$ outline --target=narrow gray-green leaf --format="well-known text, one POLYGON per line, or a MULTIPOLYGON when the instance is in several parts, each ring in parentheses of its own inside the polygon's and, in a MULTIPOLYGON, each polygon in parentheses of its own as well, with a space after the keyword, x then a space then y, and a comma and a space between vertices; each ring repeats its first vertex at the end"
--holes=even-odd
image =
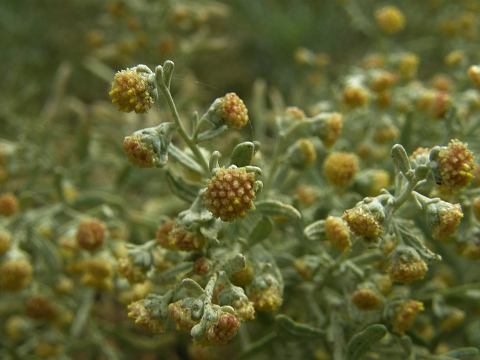
POLYGON ((275 329, 277 334, 280 338, 286 341, 306 341, 325 337, 325 333, 323 330, 313 327, 309 325, 296 322, 288 316, 280 314, 275 317, 275 329))
POLYGON ((198 194, 200 187, 198 184, 188 182, 176 175, 169 171, 167 171, 166 176, 167 183, 172 192, 181 199, 191 203, 194 201, 198 194))
POLYGON ((169 154, 184 166, 193 171, 199 174, 204 175, 203 170, 201 166, 192 158, 173 144, 170 144, 169 149, 169 154))
POLYGON ((297 221, 301 219, 301 215, 299 211, 292 206, 281 202, 277 200, 266 200, 255 203, 256 211, 264 215, 269 216, 276 218, 275 220, 282 221, 297 221))
POLYGON ((266 217, 262 217, 262 218, 255 226, 251 232, 248 237, 248 243, 252 246, 260 242, 266 238, 270 235, 272 231, 274 226, 272 221, 270 218, 266 217))
POLYGON ((458 348, 456 349, 443 354, 442 355, 451 357, 457 359, 467 359, 480 353, 479 349, 475 347, 464 347, 462 348, 458 348))
POLYGON ((369 326, 364 330, 352 337, 347 345, 346 352, 346 360, 357 360, 369 350, 371 346, 378 342, 384 337, 387 332, 386 326, 379 324, 374 324, 369 326))
POLYGON ((236 145, 232 152, 230 163, 237 166, 237 167, 241 167, 250 165, 254 154, 255 149, 255 145, 251 142, 247 141, 236 145))
POLYGON ((309 240, 313 241, 316 240, 320 240, 325 238, 325 229, 324 231, 325 220, 319 220, 311 224, 306 227, 305 228, 303 232, 305 237, 309 240))

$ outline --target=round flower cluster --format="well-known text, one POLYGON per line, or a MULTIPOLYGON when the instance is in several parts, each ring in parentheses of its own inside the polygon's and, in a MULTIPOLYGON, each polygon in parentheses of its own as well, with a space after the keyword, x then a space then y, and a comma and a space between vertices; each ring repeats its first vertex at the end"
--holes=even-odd
POLYGON ((468 149, 467 144, 461 142, 457 140, 451 140, 447 147, 444 147, 440 149, 434 159, 438 164, 438 175, 442 185, 446 188, 454 192, 461 190, 469 185, 474 175, 473 175, 475 168, 475 158, 472 152, 468 149))
POLYGON ((328 216, 324 224, 324 228, 327 239, 337 250, 344 252, 348 252, 351 247, 351 242, 350 231, 343 220, 339 217, 328 216))
POLYGON ((100 221, 95 219, 85 219, 80 222, 78 227, 76 235, 76 239, 77 243, 82 249, 90 251, 94 251, 100 248, 104 244, 106 236, 106 228, 104 224, 100 221))
POLYGON ((342 217, 347 223, 350 228, 357 236, 368 237, 377 237, 382 235, 383 230, 382 226, 385 215, 383 207, 374 200, 370 201, 373 198, 365 198, 363 202, 357 205, 353 208, 345 211, 342 217))
POLYGON ((392 321, 392 331, 398 334, 403 335, 405 330, 409 329, 413 324, 418 316, 419 312, 424 310, 424 306, 422 302, 412 300, 408 300, 398 306, 395 317, 392 321))
POLYGON ((109 260, 103 258, 97 257, 93 257, 84 261, 81 267, 82 276, 80 281, 83 286, 88 286, 92 287, 101 291, 110 291, 113 287, 113 282, 114 274, 113 267, 109 260))
POLYGON ((342 96, 342 101, 347 107, 351 109, 364 106, 368 104, 370 100, 370 96, 367 90, 363 86, 355 85, 348 85, 344 90, 342 96))
POLYGON ((33 269, 31 265, 27 260, 23 259, 11 259, 6 261, 1 265, 0 269, 0 273, 1 285, 4 290, 11 291, 18 291, 26 287, 30 284, 32 279, 33 269))
POLYGON ((306 116, 305 112, 301 109, 297 107, 293 106, 290 106, 285 109, 284 113, 284 117, 288 118, 289 120, 298 121, 304 121, 306 120, 306 116))
POLYGON ((310 140, 305 138, 301 138, 288 150, 288 159, 290 164, 294 169, 301 170, 305 169, 315 163, 317 156, 314 146, 310 140))
POLYGON ((34 295, 27 300, 25 307, 25 314, 29 317, 33 319, 42 320, 52 320, 57 317, 58 313, 56 306, 46 297, 42 295, 34 295))
POLYGON ((246 125, 249 119, 248 115, 248 111, 242 100, 234 93, 227 93, 224 97, 216 99, 208 111, 209 119, 212 123, 218 126, 226 124, 229 127, 241 128, 246 125))
POLYGON ((204 196, 207 210, 213 213, 214 217, 219 218, 223 221, 232 222, 237 218, 244 218, 247 211, 255 209, 254 201, 255 197, 254 183, 256 174, 247 172, 245 168, 237 168, 232 166, 227 169, 223 167, 209 180, 207 180, 207 187, 204 196))
POLYGON ((433 237, 438 240, 447 240, 456 230, 460 224, 463 217, 463 212, 460 204, 451 204, 447 202, 441 201, 438 203, 429 205, 427 212, 427 222, 431 228, 433 237))
POLYGON ((379 27, 384 33, 389 34, 394 34, 404 29, 405 23, 405 19, 403 13, 399 9, 394 6, 386 6, 376 11, 375 16, 377 23, 379 27))
POLYGON ((164 325, 159 318, 154 318, 151 313, 149 309, 145 305, 145 300, 142 299, 134 302, 127 306, 130 311, 127 316, 135 319, 135 323, 147 331, 153 334, 161 334, 164 330, 164 325))
POLYGON ((194 317, 192 313, 194 308, 196 307, 191 298, 186 298, 170 304, 168 306, 168 312, 170 317, 175 324, 177 329, 187 332, 191 331, 193 327, 199 323, 201 318, 200 314, 194 317))
POLYGON ((220 313, 216 319, 210 323, 206 330, 204 338, 199 341, 194 341, 195 344, 201 346, 212 346, 226 344, 230 340, 236 335, 237 331, 241 324, 241 322, 235 315, 225 311, 220 311, 220 313))
POLYGON ((401 77, 407 80, 412 80, 417 75, 418 67, 420 62, 420 58, 416 54, 410 53, 405 55, 399 60, 399 64, 398 64, 401 77))
POLYGON ((271 274, 264 274, 254 279, 251 285, 247 288, 248 292, 248 297, 251 302, 253 302, 255 309, 261 311, 267 311, 274 312, 282 305, 283 301, 282 295, 283 289, 277 280, 271 274))
POLYGON ((233 283, 236 285, 241 286, 246 286, 250 284, 253 280, 255 274, 255 270, 253 265, 249 262, 247 262, 245 267, 241 270, 234 273, 230 275, 233 283))
POLYGON ((116 269, 117 273, 121 278, 125 278, 131 285, 145 282, 146 278, 146 274, 148 269, 144 269, 141 265, 136 265, 131 257, 127 255, 118 259, 116 263, 116 269))
POLYGON ((359 309, 364 311, 375 310, 379 308, 382 302, 381 298, 379 294, 376 290, 369 288, 362 288, 355 291, 352 296, 352 303, 359 309))
POLYGON ((158 162, 159 158, 158 154, 155 151, 143 138, 142 134, 138 133, 133 135, 125 137, 124 141, 122 145, 126 156, 130 163, 141 168, 151 168, 156 166, 158 162))
POLYGON ((198 231, 185 229, 182 227, 176 226, 174 220, 170 220, 160 226, 156 235, 157 243, 164 248, 170 250, 192 251, 202 249, 206 244, 206 238, 198 231))
POLYGON ((371 83, 370 84, 370 89, 375 92, 377 93, 381 93, 385 91, 396 83, 398 79, 398 76, 394 72, 382 71, 373 78, 371 83))
POLYGON ((339 137, 343 127, 343 115, 337 112, 333 112, 332 114, 325 119, 325 124, 324 131, 320 134, 318 134, 324 145, 327 149, 330 149, 339 137))
POLYGON ((156 99, 156 89, 155 82, 150 80, 147 73, 137 70, 137 68, 132 68, 117 72, 109 94, 113 98, 112 103, 117 104, 117 110, 127 112, 135 111, 137 113, 146 113, 153 105, 156 99))
POLYGON ((475 86, 478 89, 480 89, 480 66, 476 65, 471 65, 468 69, 467 73, 471 81, 475 86))
POLYGON ((209 273, 211 269, 211 263, 208 259, 204 257, 200 257, 194 261, 193 268, 194 273, 200 276, 203 276, 209 273))
POLYGON ((323 173, 329 183, 336 186, 341 187, 348 187, 353 181, 355 177, 359 170, 358 161, 356 155, 350 153, 342 152, 333 152, 327 156, 323 164, 323 173))
POLYGON ((5 193, 1 195, 0 196, 0 215, 7 217, 14 215, 19 209, 19 205, 17 197, 14 194, 10 193, 5 193))
POLYGON ((12 237, 11 233, 6 230, 4 230, 0 229, 0 256, 1 256, 7 252, 10 248, 11 247, 12 237))
POLYGON ((424 276, 427 270, 427 266, 416 251, 416 250, 410 247, 400 245, 391 254, 387 271, 393 281, 401 282, 407 284, 409 284, 416 280, 423 279, 424 276))

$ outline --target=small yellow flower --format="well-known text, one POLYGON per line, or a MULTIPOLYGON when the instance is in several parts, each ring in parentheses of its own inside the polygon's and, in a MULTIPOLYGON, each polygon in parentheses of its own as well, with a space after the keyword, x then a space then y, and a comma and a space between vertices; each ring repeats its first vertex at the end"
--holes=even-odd
POLYGON ((341 152, 333 152, 327 156, 323 164, 323 173, 329 183, 335 186, 340 187, 348 187, 353 181, 355 177, 359 170, 358 161, 357 156, 351 153, 341 152))
POLYGON ((230 167, 229 169, 221 168, 211 179, 207 181, 207 187, 204 196, 207 210, 213 213, 214 217, 219 218, 224 221, 232 222, 238 217, 244 218, 247 211, 255 209, 254 201, 255 197, 255 174, 247 171, 243 168, 230 167))
POLYGON ((157 97, 157 93, 154 75, 149 73, 148 71, 144 71, 142 66, 124 70, 117 72, 109 94, 112 98, 112 103, 117 104, 117 110, 127 112, 135 111, 137 113, 146 113, 153 105, 157 97))
POLYGON ((405 23, 405 19, 403 14, 397 7, 393 6, 386 6, 376 11, 375 16, 376 20, 379 27, 384 33, 391 35, 399 32, 404 29, 405 23))

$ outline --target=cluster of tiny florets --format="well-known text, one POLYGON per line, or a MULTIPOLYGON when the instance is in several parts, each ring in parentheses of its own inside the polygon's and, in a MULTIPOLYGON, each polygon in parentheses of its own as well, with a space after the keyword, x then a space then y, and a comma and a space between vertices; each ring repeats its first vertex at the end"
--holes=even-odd
POLYGON ((360 107, 364 106, 368 104, 370 100, 370 96, 367 90, 363 86, 353 85, 349 85, 345 87, 345 88, 342 94, 342 101, 347 107, 351 109, 360 107))
POLYGON ((192 316, 192 307, 186 304, 186 299, 168 304, 168 312, 170 317, 175 324, 177 329, 187 332, 191 331, 193 327, 199 323, 200 319, 194 319, 192 316))
POLYGON ((405 330, 409 329, 415 321, 419 313, 424 310, 424 306, 422 302, 412 300, 408 300, 398 306, 397 308, 395 317, 392 322, 392 331, 398 334, 403 335, 405 330))
POLYGON ((230 127, 241 128, 246 125, 249 119, 248 115, 248 111, 242 99, 241 99, 234 93, 228 93, 223 97, 219 99, 212 104, 212 110, 214 115, 219 118, 221 123, 225 124, 230 127))
POLYGON ((25 314, 29 317, 33 319, 40 320, 53 320, 58 314, 57 308, 50 299, 43 295, 34 295, 27 300, 25 306, 25 314))
POLYGON ((338 138, 339 137, 343 127, 343 115, 337 112, 333 112, 329 117, 325 119, 326 130, 320 137, 324 145, 327 149, 331 148, 338 138))
POLYGON ((387 271, 393 281, 401 282, 407 284, 409 284, 416 280, 424 279, 423 278, 428 268, 425 263, 414 249, 406 246, 400 246, 390 255, 390 259, 387 271))
POLYGON ((32 281, 33 269, 31 263, 24 259, 12 259, 6 261, 1 265, 0 270, 0 275, 1 285, 4 290, 11 291, 18 291, 22 289, 27 287, 32 281))
POLYGON ((468 186, 474 176, 475 162, 475 158, 472 152, 468 149, 467 144, 461 142, 457 140, 451 140, 447 147, 440 150, 435 160, 438 162, 438 170, 442 185, 455 192, 460 190, 468 186))
POLYGON ((324 228, 327 239, 335 248, 343 252, 348 252, 351 247, 351 240, 350 231, 343 219, 339 217, 328 216, 324 224, 324 228))
POLYGON ((83 249, 90 251, 94 251, 98 249, 102 246, 105 241, 106 235, 106 228, 104 224, 100 221, 95 219, 85 219, 80 222, 77 230, 76 239, 78 245, 83 249))
POLYGON ((342 152, 335 152, 328 155, 323 164, 323 173, 328 182, 333 185, 340 187, 348 187, 353 181, 355 177, 359 170, 358 159, 356 155, 350 153, 342 152))
POLYGON ((352 303, 360 310, 367 311, 371 310, 375 310, 379 308, 382 302, 380 295, 376 290, 369 288, 362 288, 355 291, 352 296, 352 303))
POLYGON ((373 237, 380 236, 383 230, 382 225, 383 219, 376 214, 369 210, 368 206, 365 204, 360 204, 351 209, 346 210, 341 218, 346 221, 350 229, 358 236, 369 237, 373 237))
POLYGON ((130 163, 141 168, 151 168, 156 166, 158 162, 159 158, 157 153, 153 150, 151 146, 148 146, 146 142, 142 140, 142 134, 136 134, 134 135, 125 137, 124 141, 122 145, 126 156, 130 163))
POLYGON ((237 317, 233 314, 226 312, 222 312, 215 321, 210 324, 206 330, 205 336, 201 341, 195 342, 197 345, 204 346, 213 346, 218 345, 225 344, 235 336, 239 327, 240 327, 241 323, 237 317))
POLYGON ((255 197, 254 180, 255 182, 255 174, 247 172, 245 168, 239 168, 231 167, 227 169, 222 168, 209 180, 207 180, 207 187, 204 196, 207 210, 213 213, 214 217, 219 218, 224 221, 231 222, 240 217, 244 219, 247 211, 255 209, 254 201, 255 197))
POLYGON ((302 170, 310 166, 315 163, 317 156, 315 148, 313 144, 310 140, 306 138, 302 138, 297 141, 289 153, 289 160, 292 167, 298 170, 302 170))
POLYGON ((281 286, 276 279, 269 275, 265 275, 254 279, 254 281, 248 288, 248 297, 251 302, 253 302, 255 309, 261 311, 268 311, 272 312, 277 310, 281 306, 283 302, 283 290, 281 286))
POLYGON ((12 193, 5 193, 1 195, 0 196, 0 215, 7 217, 14 215, 19 209, 19 205, 17 197, 12 193))
POLYGON ((442 206, 438 206, 437 211, 438 220, 434 221, 429 221, 432 230, 432 234, 435 239, 440 240, 444 240, 449 238, 456 230, 459 226, 463 217, 463 212, 460 204, 453 204, 442 202, 442 206))
POLYGON ((143 73, 137 72, 135 68, 120 71, 116 73, 109 95, 113 98, 111 102, 117 104, 117 109, 120 111, 129 112, 134 111, 137 113, 146 113, 152 106, 155 100, 154 93, 155 88, 148 81, 147 76, 143 73))
POLYGON ((145 305, 144 300, 140 300, 132 303, 128 306, 129 311, 128 316, 135 319, 135 323, 147 331, 153 334, 161 334, 164 330, 164 324, 158 318, 154 318, 149 309, 145 305))
POLYGON ((105 258, 97 257, 93 257, 84 261, 81 267, 81 271, 82 275, 80 282, 83 286, 89 286, 101 291, 108 291, 112 290, 113 286, 114 271, 111 262, 105 258))
POLYGON ((0 256, 1 256, 7 252, 10 248, 11 247, 12 237, 11 233, 5 230, 0 229, 0 256))
POLYGON ((143 283, 146 279, 146 274, 148 269, 145 269, 141 266, 134 263, 133 259, 129 256, 125 256, 118 259, 116 263, 116 268, 117 274, 121 277, 126 279, 131 285, 139 283, 143 283))
POLYGON ((405 19, 403 13, 399 9, 394 6, 387 6, 380 9, 375 13, 375 17, 378 25, 381 30, 387 34, 394 34, 404 29, 405 23, 405 19))
POLYGON ((185 229, 180 226, 176 226, 174 220, 170 220, 163 224, 157 231, 156 238, 159 245, 166 249, 171 250, 192 251, 202 249, 206 244, 206 238, 198 231, 185 229))
POLYGON ((480 89, 480 66, 476 65, 473 65, 469 67, 467 72, 470 79, 477 89, 480 89))

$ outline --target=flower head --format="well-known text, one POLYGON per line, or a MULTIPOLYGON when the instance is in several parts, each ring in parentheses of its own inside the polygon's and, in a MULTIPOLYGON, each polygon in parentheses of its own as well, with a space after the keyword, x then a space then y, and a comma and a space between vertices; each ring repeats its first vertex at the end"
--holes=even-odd
POLYGON ((147 331, 153 334, 161 334, 164 330, 164 320, 158 317, 154 317, 151 311, 148 306, 150 301, 147 299, 143 299, 131 303, 128 307, 129 311, 128 316, 135 319, 135 323, 147 331))
POLYGON ((248 111, 243 102, 235 93, 227 93, 224 97, 216 99, 207 112, 208 118, 214 125, 219 126, 226 124, 229 127, 241 128, 246 125, 249 119, 248 115, 248 111))
POLYGON ((447 189, 453 192, 457 192, 470 185, 471 180, 474 176, 475 166, 475 158, 473 154, 468 148, 467 144, 459 141, 455 139, 450 141, 447 147, 436 148, 430 154, 430 159, 432 163, 432 168, 437 184, 442 185, 447 189))
POLYGON ((468 73, 469 78, 473 84, 474 84, 477 89, 480 89, 480 66, 476 65, 471 65, 468 69, 467 73, 468 73))
POLYGON ((213 346, 217 345, 226 344, 230 340, 236 335, 237 331, 241 324, 241 321, 233 314, 222 310, 217 319, 208 326, 205 333, 205 337, 199 341, 195 341, 196 344, 206 346, 213 346))
POLYGON ((141 168, 150 168, 155 167, 158 162, 158 155, 153 148, 149 146, 142 138, 142 134, 134 134, 134 135, 125 137, 124 141, 122 146, 129 162, 141 168))
POLYGON ((359 309, 364 311, 375 310, 379 308, 382 302, 380 295, 375 289, 369 288, 362 288, 355 291, 352 296, 352 303, 359 309))
POLYGON ((256 310, 265 311, 276 311, 280 307, 283 302, 282 294, 283 292, 283 287, 273 275, 267 273, 257 276, 252 283, 247 287, 249 300, 253 302, 256 310))
POLYGON ((90 251, 94 251, 98 249, 102 246, 105 241, 106 235, 106 228, 103 223, 96 219, 85 219, 80 222, 77 230, 76 239, 78 245, 83 249, 90 251))
POLYGON ((351 240, 350 231, 348 227, 342 218, 338 217, 328 216, 325 222, 324 227, 326 236, 328 241, 338 250, 345 252, 349 252, 351 245, 351 240))
POLYGON ((370 95, 366 88, 360 85, 349 84, 345 88, 342 95, 342 101, 347 107, 351 109, 361 107, 367 105, 370 101, 370 95))
POLYGON ((376 20, 379 27, 384 33, 389 34, 394 34, 404 29, 405 23, 405 19, 403 13, 399 9, 394 6, 386 6, 376 11, 375 16, 376 20))
POLYGON ((19 205, 17 197, 12 193, 5 193, 0 195, 0 215, 7 217, 14 215, 19 209, 19 205))
POLYGON ((342 217, 347 223, 350 228, 357 236, 370 237, 378 237, 382 235, 383 230, 382 226, 385 215, 384 207, 374 198, 365 198, 364 200, 351 209, 345 211, 342 217))
POLYGON ((404 331, 410 328, 416 320, 418 313, 424 310, 424 306, 422 302, 412 300, 408 300, 398 306, 396 310, 396 315, 392 322, 392 331, 399 334, 403 335, 404 331))
POLYGON ((460 204, 452 204, 444 201, 440 201, 429 205, 426 212, 427 214, 427 222, 431 228, 433 237, 438 240, 447 240, 456 230, 458 228, 463 217, 463 212, 460 204))
POLYGON ((18 291, 27 287, 31 283, 33 270, 32 265, 27 260, 23 259, 12 259, 4 262, 0 267, 0 273, 1 285, 4 290, 11 291, 18 291))
POLYGON ((153 105, 157 97, 157 92, 155 78, 152 72, 145 66, 139 65, 139 66, 120 71, 116 73, 109 95, 113 98, 111 102, 117 104, 117 110, 127 112, 135 111, 137 113, 146 113, 153 105))
POLYGON ((359 170, 358 159, 356 155, 350 153, 342 152, 333 152, 327 156, 323 164, 323 173, 330 184, 340 187, 348 187, 353 181, 355 177, 359 170))
POLYGON ((392 280, 404 283, 409 284, 416 280, 422 279, 427 271, 427 266, 416 251, 416 250, 410 247, 400 245, 394 250, 390 256, 388 271, 392 280))
POLYGON ((232 222, 238 217, 244 218, 247 211, 255 209, 254 200, 256 196, 255 191, 255 173, 247 172, 245 168, 238 168, 233 166, 226 169, 223 167, 209 180, 207 180, 207 187, 204 196, 207 210, 213 213, 214 217, 219 218, 224 221, 232 222))

